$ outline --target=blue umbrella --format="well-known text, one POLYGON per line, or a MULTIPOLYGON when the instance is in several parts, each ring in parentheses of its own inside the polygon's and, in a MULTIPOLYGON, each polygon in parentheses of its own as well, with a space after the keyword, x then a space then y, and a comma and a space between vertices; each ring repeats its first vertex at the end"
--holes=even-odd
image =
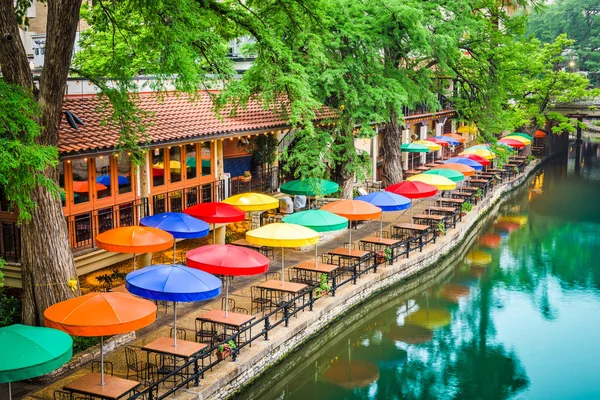
MULTIPOLYGON (((408 209, 411 205, 411 200, 403 196, 391 192, 383 191, 377 191, 365 195, 356 197, 355 200, 361 200, 381 208, 383 212, 398 211, 408 209)), ((383 228, 382 215, 380 218, 380 238, 382 233, 383 228)))
POLYGON ((454 163, 466 165, 471 167, 478 171, 482 170, 483 166, 479 163, 470 159, 461 157, 454 157, 442 162, 445 163, 454 163))
POLYGON ((449 145, 456 146, 460 145, 460 142, 457 140, 450 137, 444 136, 435 136, 436 139, 438 139, 446 141, 449 145))
MULTIPOLYGON (((200 238, 208 235, 210 227, 209 227, 208 223, 183 213, 166 212, 143 218, 140 221, 140 225, 157 228, 172 234, 174 238, 179 239, 200 238)), ((175 261, 176 241, 174 241, 174 247, 173 264, 175 261)))
MULTIPOLYGON (((169 301, 174 301, 174 330, 176 333, 177 325, 176 306, 177 302, 190 302, 206 300, 216 297, 221 293, 222 281, 215 276, 206 272, 181 265, 152 265, 129 273, 126 277, 126 289, 133 294, 150 300, 169 301)), ((174 346, 177 346, 176 335, 174 333, 174 346)))
MULTIPOLYGON (((106 186, 110 186, 111 184, 111 176, 109 175, 102 175, 96 178, 96 182, 102 184, 106 186)), ((118 185, 125 185, 129 183, 129 179, 125 176, 121 175, 118 175, 118 185)))

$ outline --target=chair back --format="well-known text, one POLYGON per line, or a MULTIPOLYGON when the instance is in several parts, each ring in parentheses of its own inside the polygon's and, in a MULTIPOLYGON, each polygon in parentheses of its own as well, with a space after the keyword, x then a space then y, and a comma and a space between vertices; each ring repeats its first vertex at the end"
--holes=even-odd
POLYGON ((268 272, 265 274, 266 280, 266 281, 271 280, 277 280, 281 279, 281 273, 279 272, 268 272))
POLYGON ((126 347, 125 349, 126 361, 127 367, 132 368, 137 368, 137 354, 134 349, 130 348, 131 347, 126 347))
MULTIPOLYGON (((186 340, 187 332, 185 328, 177 328, 177 339, 182 340, 186 340)), ((170 330, 170 337, 173 338, 174 336, 174 330, 173 326, 170 330)))
POLYGON ((231 298, 226 299, 226 298, 223 297, 221 300, 221 309, 224 310, 225 310, 226 307, 225 306, 227 302, 227 308, 230 310, 234 308, 235 308, 235 300, 231 298))
POLYGON ((64 391, 58 390, 54 390, 53 396, 54 400, 70 400, 72 399, 71 394, 72 393, 64 391))

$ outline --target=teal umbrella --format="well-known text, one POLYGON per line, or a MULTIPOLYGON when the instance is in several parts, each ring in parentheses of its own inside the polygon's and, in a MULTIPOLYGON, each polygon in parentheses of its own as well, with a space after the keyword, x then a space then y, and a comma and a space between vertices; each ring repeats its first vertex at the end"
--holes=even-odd
POLYGON ((325 195, 337 192, 339 190, 339 186, 337 183, 327 180, 319 178, 308 178, 301 180, 295 180, 284 183, 280 187, 281 192, 292 195, 301 195, 310 196, 325 195))
POLYGON ((461 172, 449 169, 439 168, 441 169, 435 169, 427 171, 426 171, 422 174, 433 175, 437 175, 445 177, 449 179, 454 182, 458 182, 464 180, 465 176, 461 172))
MULTIPOLYGON (((405 143, 401 145, 401 152, 418 153, 426 153, 430 151, 429 147, 426 146, 421 144, 415 143, 405 143)), ((411 168, 412 170, 412 166, 411 164, 411 168)))
MULTIPOLYGON (((325 210, 308 210, 289 215, 283 218, 283 223, 288 223, 295 224, 307 227, 317 232, 326 232, 340 230, 344 229, 348 227, 348 219, 325 210)), ((315 263, 317 263, 318 243, 315 246, 315 263)))
MULTIPOLYGON (((195 157, 190 157, 186 159, 186 167, 191 168, 195 168, 197 164, 197 161, 195 157)), ((203 168, 207 168, 211 166, 211 160, 207 159, 202 159, 201 165, 203 168)))
POLYGON ((519 136, 527 139, 531 141, 533 140, 532 136, 528 135, 528 134, 520 132, 514 132, 507 136, 519 136))
POLYGON ((2 352, 0 359, 0 383, 9 383, 9 398, 11 398, 11 382, 33 378, 55 370, 70 360, 72 355, 73 342, 71 336, 64 332, 54 329, 17 324, 0 328, 0 348, 2 352))

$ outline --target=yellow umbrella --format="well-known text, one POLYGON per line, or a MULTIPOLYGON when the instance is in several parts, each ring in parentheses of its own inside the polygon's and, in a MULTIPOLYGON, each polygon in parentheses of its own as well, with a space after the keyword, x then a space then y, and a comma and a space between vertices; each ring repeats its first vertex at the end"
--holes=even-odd
POLYGON ((509 136, 511 135, 504 137, 507 139, 511 139, 519 141, 525 145, 529 145, 532 143, 531 140, 528 139, 520 136, 509 136))
POLYGON ((283 287, 284 277, 284 248, 308 246, 317 244, 320 235, 315 231, 309 228, 300 225, 287 223, 272 223, 247 232, 246 239, 249 243, 260 246, 281 247, 282 251, 282 271, 281 278, 283 287))
POLYGON ((418 174, 413 176, 406 179, 408 181, 417 181, 431 185, 436 187, 440 190, 452 190, 456 188, 456 183, 447 178, 443 176, 438 175, 422 174, 418 174))
POLYGON ((449 325, 451 322, 451 315, 449 311, 444 309, 430 308, 423 308, 425 309, 420 309, 413 313, 408 316, 406 322, 412 324, 424 327, 430 329, 434 329, 443 327, 449 325))
POLYGON ((467 263, 471 265, 486 266, 492 262, 492 258, 490 254, 479 250, 474 250, 470 252, 469 252, 466 259, 467 263))
MULTIPOLYGON (((179 161, 173 160, 169 162, 169 166, 171 170, 180 170, 181 168, 181 162, 179 161)), ((154 166, 152 167, 159 169, 164 169, 164 162, 160 162, 152 165, 154 166)))
POLYGON ((457 130, 458 133, 467 134, 474 134, 478 133, 478 130, 476 126, 474 125, 464 125, 466 126, 459 127, 457 130))
POLYGON ((471 154, 479 156, 486 159, 491 160, 495 158, 496 157, 494 153, 488 150, 484 149, 478 149, 467 149, 459 154, 459 156, 462 155, 467 155, 471 154))
POLYGON ((242 193, 228 198, 222 201, 222 202, 236 207, 244 211, 260 211, 272 209, 279 207, 279 202, 277 199, 270 196, 259 193, 242 193))
POLYGON ((528 217, 526 216, 522 216, 516 215, 510 216, 506 215, 508 216, 503 216, 499 218, 498 218, 497 222, 502 223, 504 222, 509 223, 513 223, 517 224, 521 226, 525 225, 527 223, 528 217))
POLYGON ((430 151, 436 151, 441 150, 441 146, 438 144, 425 140, 420 140, 412 142, 415 143, 420 144, 428 147, 430 151))

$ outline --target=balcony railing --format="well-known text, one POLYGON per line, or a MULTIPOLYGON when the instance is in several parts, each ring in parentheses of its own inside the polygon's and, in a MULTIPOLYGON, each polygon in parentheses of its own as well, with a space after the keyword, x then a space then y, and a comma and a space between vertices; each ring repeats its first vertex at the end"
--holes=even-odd
POLYGON ((10 262, 19 262, 21 254, 21 241, 20 228, 16 222, 0 222, 0 257, 4 260, 10 262))

